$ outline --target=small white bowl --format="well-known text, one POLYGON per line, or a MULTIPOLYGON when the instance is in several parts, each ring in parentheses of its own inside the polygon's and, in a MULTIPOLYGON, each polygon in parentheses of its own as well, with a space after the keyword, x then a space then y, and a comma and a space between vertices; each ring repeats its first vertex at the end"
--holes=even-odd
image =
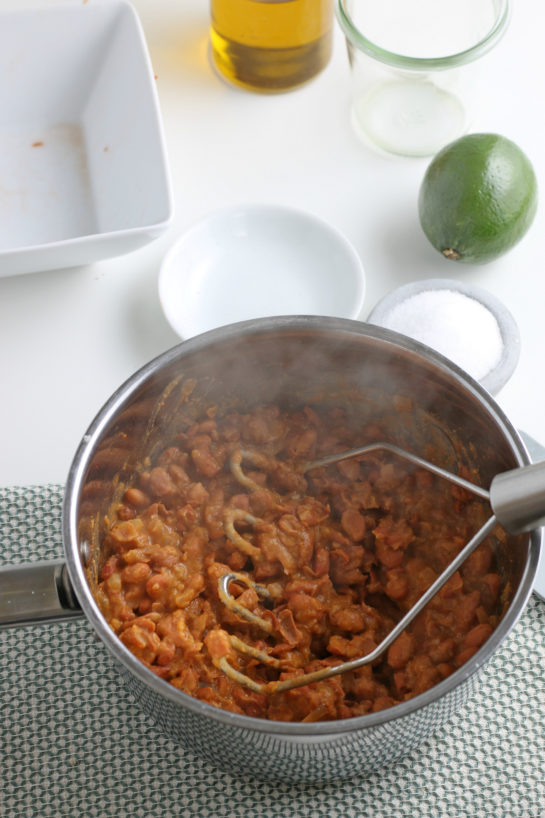
POLYGON ((162 234, 172 219, 172 198, 155 81, 141 25, 133 7, 124 0, 79 2, 0 12, 0 181, 0 277, 83 264, 132 251, 162 234))
POLYGON ((216 211, 192 227, 174 244, 165 257, 159 276, 159 298, 167 320, 178 335, 187 338, 217 327, 249 319, 282 315, 316 315, 357 318, 364 300, 364 270, 359 256, 344 236, 331 226, 312 215, 295 209, 274 205, 254 204, 233 206, 216 211))
POLYGON ((405 334, 443 354, 479 381, 484 388, 493 395, 497 394, 514 372, 520 356, 520 337, 518 327, 511 313, 499 299, 482 288, 455 280, 441 278, 413 282, 398 288, 381 299, 368 316, 368 322, 405 334), (449 298, 445 291, 450 291, 455 297, 449 298), (464 319, 456 324, 458 314, 464 319))

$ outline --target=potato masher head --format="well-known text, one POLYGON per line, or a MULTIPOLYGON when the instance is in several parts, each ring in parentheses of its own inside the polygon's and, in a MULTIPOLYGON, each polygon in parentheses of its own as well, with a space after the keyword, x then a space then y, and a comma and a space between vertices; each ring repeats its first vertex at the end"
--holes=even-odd
MULTIPOLYGON (((493 513, 437 578, 373 651, 361 657, 284 680, 259 683, 234 668, 227 659, 233 650, 249 655, 270 667, 282 669, 281 661, 245 642, 236 636, 225 634, 222 645, 217 642, 213 663, 233 680, 258 693, 271 694, 289 690, 351 671, 373 662, 386 650, 421 611, 475 549, 499 524, 509 533, 517 534, 532 530, 545 523, 545 461, 500 473, 494 477, 488 490, 479 486, 389 442, 377 442, 306 462, 300 468, 301 474, 357 456, 364 456, 378 450, 386 451, 449 481, 488 501, 493 513)), ((218 591, 221 601, 232 611, 271 635, 273 631, 272 622, 254 614, 236 600, 229 591, 230 582, 235 582, 251 588, 263 599, 269 596, 269 590, 244 574, 235 571, 224 574, 218 581, 218 591)), ((250 556, 255 556, 259 549, 239 534, 234 527, 235 521, 242 519, 252 525, 259 521, 242 509, 232 509, 226 512, 225 525, 226 535, 250 556)), ((260 488, 242 470, 241 464, 244 459, 252 460, 256 465, 264 461, 263 456, 247 451, 238 451, 230 462, 233 473, 241 483, 249 488, 260 488)))

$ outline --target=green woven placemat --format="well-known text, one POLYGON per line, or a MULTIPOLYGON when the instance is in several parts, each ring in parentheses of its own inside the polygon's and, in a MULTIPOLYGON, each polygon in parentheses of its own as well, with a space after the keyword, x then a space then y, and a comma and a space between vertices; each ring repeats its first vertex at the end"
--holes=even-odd
MULTIPOLYGON (((538 818, 545 815, 545 603, 534 596, 513 632, 481 674, 478 694, 433 738, 400 763, 367 778, 323 786, 297 786, 236 779, 215 770, 161 734, 127 694, 109 656, 85 620, 0 631, 2 661, 0 670, 1 746, 0 817, 5 818, 143 818, 259 816, 369 818, 459 818, 538 818)), ((62 494, 60 485, 0 489, 0 563, 7 564, 62 556, 60 527, 62 494)))

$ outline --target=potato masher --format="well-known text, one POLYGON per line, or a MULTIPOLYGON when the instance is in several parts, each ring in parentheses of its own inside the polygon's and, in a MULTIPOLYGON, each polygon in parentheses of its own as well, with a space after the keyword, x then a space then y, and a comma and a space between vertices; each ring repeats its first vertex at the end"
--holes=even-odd
MULTIPOLYGON (((289 690, 351 671, 373 662, 390 646, 477 547, 499 523, 506 532, 517 534, 532 530, 545 523, 545 461, 517 468, 500 473, 493 478, 488 490, 391 443, 380 441, 303 463, 300 468, 301 474, 358 456, 362 457, 378 450, 386 451, 455 484, 488 501, 493 513, 437 578, 373 651, 364 656, 284 680, 259 683, 234 668, 228 661, 228 650, 222 656, 214 658, 214 664, 233 680, 258 693, 270 694, 289 690)), ((242 573, 233 571, 222 575, 218 581, 218 596, 229 609, 269 634, 273 631, 272 623, 254 614, 236 600, 229 591, 230 582, 235 582, 251 588, 262 598, 270 597, 269 590, 242 573)), ((255 556, 259 549, 238 533, 233 524, 239 519, 253 525, 259 520, 242 509, 230 509, 225 516, 225 534, 242 550, 250 556, 255 556)), ((262 488, 242 472, 241 464, 246 458, 258 466, 265 462, 266 457, 250 451, 238 451, 231 459, 231 469, 238 481, 249 488, 262 488)), ((229 644, 234 650, 251 656, 269 666, 280 670, 283 666, 279 660, 245 642, 234 635, 229 635, 229 644)))

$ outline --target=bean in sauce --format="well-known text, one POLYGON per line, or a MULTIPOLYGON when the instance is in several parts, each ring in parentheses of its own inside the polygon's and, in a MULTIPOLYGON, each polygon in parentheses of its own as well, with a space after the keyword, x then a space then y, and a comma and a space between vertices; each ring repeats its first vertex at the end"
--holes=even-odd
POLYGON ((170 442, 154 463, 140 470, 117 507, 103 543, 105 558, 96 595, 105 618, 126 647, 151 670, 181 691, 217 707, 259 718, 286 721, 315 721, 347 718, 381 710, 420 694, 448 676, 469 659, 489 637, 500 618, 507 593, 489 540, 482 543, 384 655, 370 666, 286 692, 269 695, 254 692, 228 678, 215 664, 222 654, 237 669, 261 683, 286 678, 370 653, 433 581, 490 513, 481 500, 424 470, 382 453, 349 460, 302 475, 300 462, 384 437, 386 432, 375 422, 355 430, 342 409, 286 411, 276 406, 264 406, 251 411, 220 415, 214 407, 170 442), (230 583, 241 604, 273 625, 270 635, 226 608, 218 598, 218 578, 233 570, 244 573, 269 589, 270 601, 260 600, 253 589, 230 583), (281 660, 281 672, 233 650, 228 635, 233 635, 281 660), (239 472, 230 468, 231 458, 239 464, 239 472))

